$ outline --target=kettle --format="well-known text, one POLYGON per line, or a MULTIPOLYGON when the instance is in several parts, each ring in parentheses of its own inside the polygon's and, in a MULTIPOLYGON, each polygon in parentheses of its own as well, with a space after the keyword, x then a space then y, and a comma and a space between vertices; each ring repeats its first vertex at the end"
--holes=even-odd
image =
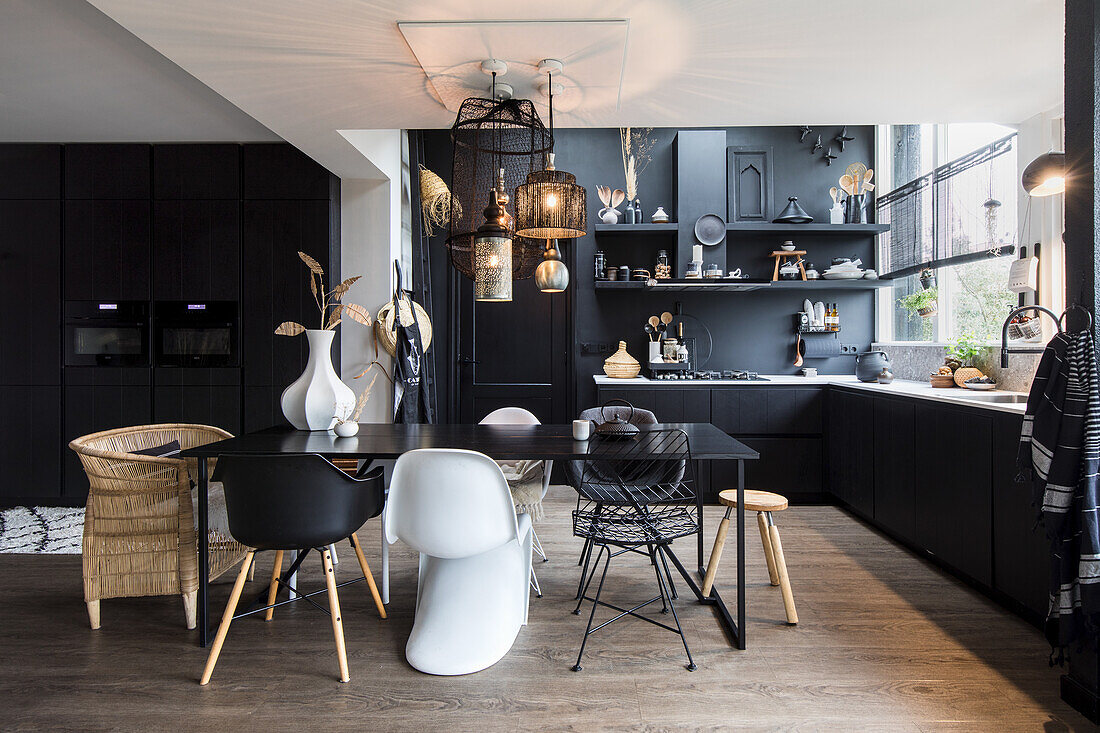
POLYGON ((628 401, 621 399, 612 399, 603 404, 600 409, 601 421, 595 428, 595 435, 602 438, 617 439, 632 439, 640 432, 638 427, 628 421, 634 417, 634 407, 628 401), (604 408, 614 403, 618 403, 630 408, 630 415, 628 419, 624 419, 616 415, 609 420, 605 419, 604 408))
POLYGON ((890 367, 891 363, 889 357, 883 350, 868 351, 856 356, 856 375, 859 380, 863 382, 875 382, 884 368, 890 367))

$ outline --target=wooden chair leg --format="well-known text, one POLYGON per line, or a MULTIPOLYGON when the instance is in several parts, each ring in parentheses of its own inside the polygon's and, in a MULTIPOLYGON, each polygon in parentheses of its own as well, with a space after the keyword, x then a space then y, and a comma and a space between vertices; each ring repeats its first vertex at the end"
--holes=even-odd
POLYGON ((724 546, 730 522, 730 512, 728 508, 726 514, 721 521, 717 532, 709 561, 706 570, 701 594, 705 597, 709 596, 711 591, 724 546))
POLYGON ((86 603, 91 629, 95 630, 100 628, 101 624, 100 619, 100 600, 88 601, 86 603))
POLYGON ((342 619, 330 551, 326 548, 322 551, 325 577, 329 602, 330 613, 337 650, 338 659, 340 670, 340 682, 350 682, 345 644, 342 626, 342 619))
POLYGON ((386 611, 368 563, 363 552, 356 534, 354 532, 350 537, 350 539, 359 563, 370 590, 373 599, 376 605, 380 618, 387 619, 386 611))
MULTIPOLYGON (((278 590, 278 582, 281 572, 283 557, 283 550, 277 550, 275 555, 273 571, 271 577, 267 599, 267 605, 272 606, 275 602, 278 590)), ((274 608, 268 608, 265 614, 265 621, 269 621, 273 619, 274 608)))
POLYGON ((778 528, 770 521, 770 539, 779 577, 781 590, 788 624, 798 624, 798 619, 786 565, 778 528))
POLYGON ((254 562, 250 568, 247 578, 247 582, 251 582, 254 580, 255 570, 255 564, 254 562))
POLYGON ((197 626, 197 590, 186 592, 182 594, 186 623, 188 629, 193 631, 197 626))
POLYGON ((200 686, 208 684, 223 645, 251 566, 254 559, 255 551, 248 551, 234 585, 213 644, 200 682, 200 686))
POLYGON ((779 585, 779 578, 776 567, 776 562, 769 536, 769 530, 767 521, 763 512, 758 512, 757 515, 759 530, 764 552, 771 585, 775 586, 779 585))

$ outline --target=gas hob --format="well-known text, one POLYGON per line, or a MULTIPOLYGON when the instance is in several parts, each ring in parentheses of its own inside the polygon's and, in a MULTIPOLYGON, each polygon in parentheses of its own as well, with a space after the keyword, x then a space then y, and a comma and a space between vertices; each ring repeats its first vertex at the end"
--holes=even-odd
POLYGON ((698 371, 681 371, 660 372, 655 374, 650 378, 658 380, 694 381, 713 380, 752 381, 768 381, 766 377, 761 377, 757 372, 738 370, 702 370, 698 371))

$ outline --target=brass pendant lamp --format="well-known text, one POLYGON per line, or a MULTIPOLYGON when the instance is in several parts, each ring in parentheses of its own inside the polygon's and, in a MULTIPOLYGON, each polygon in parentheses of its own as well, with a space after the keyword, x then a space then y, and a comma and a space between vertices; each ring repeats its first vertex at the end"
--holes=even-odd
POLYGON ((553 110, 554 84, 552 74, 563 69, 560 61, 549 59, 540 62, 538 71, 547 73, 547 88, 549 113, 550 147, 544 170, 531 172, 524 183, 517 187, 515 194, 516 236, 545 239, 547 243, 543 261, 535 271, 536 284, 542 292, 553 293, 565 290, 569 282, 568 270, 551 240, 580 237, 586 235, 586 190, 576 183, 576 177, 571 173, 557 170, 554 165, 553 110))

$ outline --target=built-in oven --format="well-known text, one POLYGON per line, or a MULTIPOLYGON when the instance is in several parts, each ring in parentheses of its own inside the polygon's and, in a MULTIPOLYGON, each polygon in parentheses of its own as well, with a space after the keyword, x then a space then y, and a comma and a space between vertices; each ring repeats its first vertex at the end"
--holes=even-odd
POLYGON ((64 366, 150 366, 149 334, 149 303, 140 301, 65 301, 64 306, 64 366))
POLYGON ((239 366, 238 345, 239 326, 238 305, 237 301, 159 301, 154 304, 154 346, 156 367, 228 367, 239 366))

